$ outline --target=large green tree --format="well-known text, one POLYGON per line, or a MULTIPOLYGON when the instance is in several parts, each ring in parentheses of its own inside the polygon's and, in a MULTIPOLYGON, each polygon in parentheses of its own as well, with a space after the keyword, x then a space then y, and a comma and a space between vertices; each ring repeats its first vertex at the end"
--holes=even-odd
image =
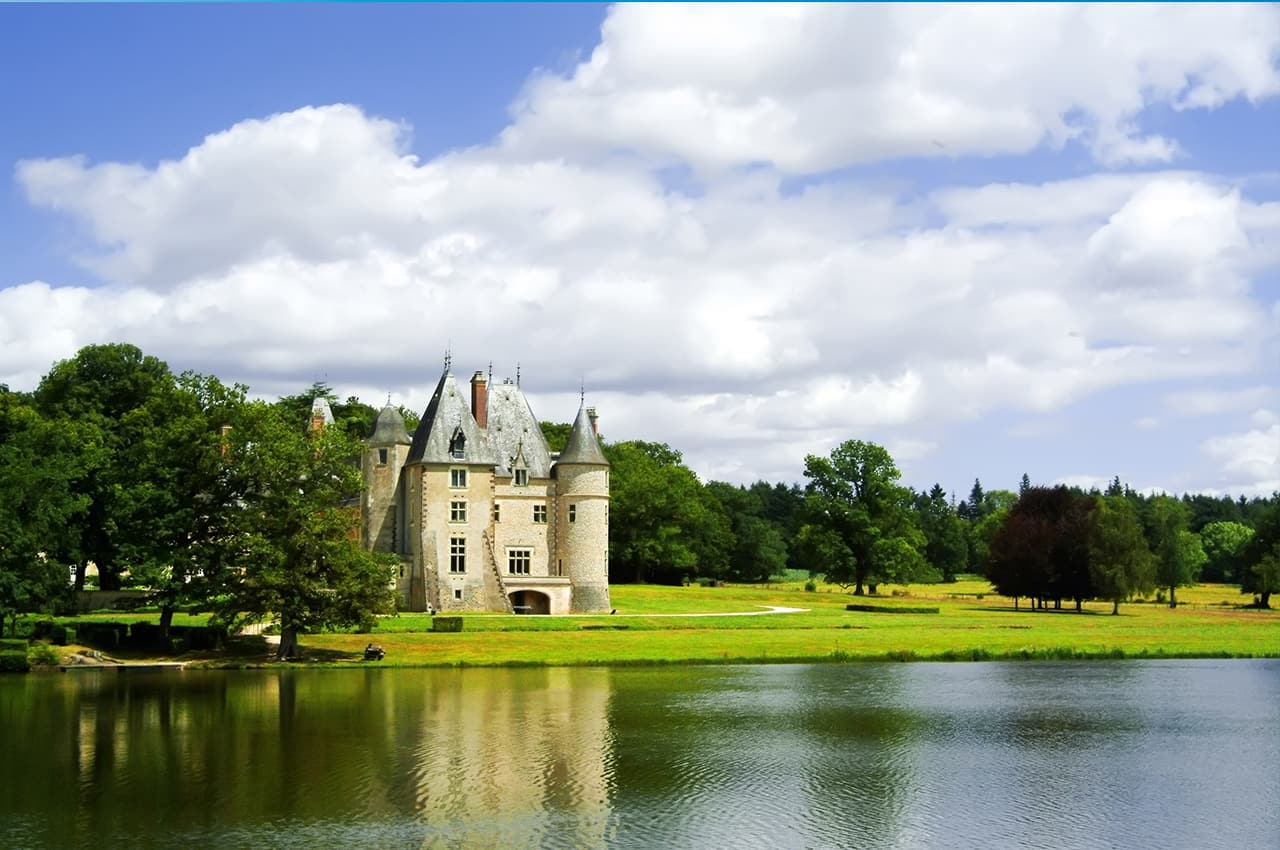
POLYGON ((20 395, 0 389, 0 635, 7 618, 13 626, 18 614, 32 612, 55 613, 69 604, 71 586, 67 561, 58 559, 59 542, 87 507, 88 500, 74 489, 78 471, 76 461, 84 450, 82 431, 69 422, 44 420, 20 395))
POLYGON ((969 571, 983 575, 987 574, 992 542, 996 533, 1007 518, 1011 509, 1018 499, 1018 495, 1008 490, 992 490, 984 493, 982 506, 976 513, 970 509, 970 519, 966 532, 969 571))
POLYGON ((88 499, 86 509, 67 527, 57 550, 50 554, 57 559, 77 563, 76 586, 82 589, 89 562, 97 565, 102 589, 119 589, 125 567, 119 555, 124 541, 117 525, 118 499, 123 490, 135 485, 142 473, 123 459, 131 436, 125 423, 131 413, 173 387, 173 377, 164 361, 142 353, 135 345, 108 344, 83 347, 73 358, 55 364, 33 393, 36 407, 45 418, 69 423, 81 432, 86 449, 76 461, 78 469, 75 491, 88 499))
POLYGON ((886 582, 908 582, 927 575, 929 571, 922 553, 927 542, 913 520, 911 491, 898 483, 901 475, 888 451, 877 444, 851 439, 836 447, 827 458, 809 454, 805 459, 806 495, 806 523, 797 540, 808 560, 811 572, 823 574, 827 581, 853 587, 855 595, 863 595, 865 585, 886 582))
POLYGON ((1254 594, 1260 607, 1268 608, 1272 593, 1280 592, 1280 494, 1274 495, 1258 520, 1254 535, 1245 547, 1242 558, 1244 566, 1241 575, 1241 592, 1254 594))
MULTIPOLYGON (((926 540, 924 555, 931 567, 942 576, 943 581, 954 581, 957 574, 965 569, 969 558, 968 542, 966 538, 967 525, 952 508, 941 485, 936 483, 928 493, 920 493, 915 500, 918 525, 926 540)), ((980 484, 975 481, 974 494, 982 494, 980 484)), ((979 495, 979 505, 983 501, 979 495)))
POLYGON ((1239 522, 1221 521, 1206 524, 1198 533, 1207 559, 1200 578, 1204 581, 1225 582, 1239 582, 1244 572, 1243 554, 1246 546, 1254 534, 1253 529, 1239 522))
POLYGON ((1146 537, 1156 560, 1156 584, 1169 590, 1169 608, 1177 608, 1176 587, 1194 585, 1206 558, 1198 538, 1189 531, 1190 511, 1184 503, 1172 497, 1163 495, 1152 498, 1147 505, 1146 537))
POLYGON ((131 583, 150 591, 152 601, 161 608, 160 637, 166 638, 177 606, 204 603, 219 584, 218 570, 226 564, 220 556, 239 509, 233 478, 228 472, 225 455, 226 433, 244 403, 244 387, 227 387, 215 378, 185 373, 172 385, 156 392, 142 405, 127 413, 119 426, 127 438, 120 447, 118 461, 130 467, 132 474, 120 487, 115 498, 115 525, 120 540, 119 555, 129 568, 131 583))
POLYGON ((393 612, 395 556, 365 552, 357 541, 358 510, 350 505, 361 492, 361 473, 351 460, 359 455, 361 442, 340 426, 304 433, 287 409, 260 403, 243 404, 227 438, 226 461, 239 507, 222 551, 224 586, 215 606, 220 618, 230 625, 278 617, 281 627, 280 658, 297 655, 299 633, 362 624, 376 614, 393 612))
POLYGON ((673 584, 695 576, 721 577, 726 574, 733 543, 730 521, 721 504, 707 492, 694 473, 684 465, 681 454, 665 444, 633 441, 604 445, 604 452, 610 463, 610 581, 631 581, 673 584))
POLYGON ((1113 601, 1113 614, 1119 614, 1119 604, 1137 593, 1148 593, 1155 585, 1154 559, 1149 550, 1137 512, 1132 503, 1121 494, 1098 498, 1090 517, 1089 540, 1089 570, 1092 584, 1097 597, 1113 601))
POLYGON ((788 552, 782 532, 764 517, 765 505, 758 491, 712 480, 705 489, 719 502, 730 522, 733 542, 729 557, 728 577, 734 580, 751 582, 765 581, 786 569, 788 552))

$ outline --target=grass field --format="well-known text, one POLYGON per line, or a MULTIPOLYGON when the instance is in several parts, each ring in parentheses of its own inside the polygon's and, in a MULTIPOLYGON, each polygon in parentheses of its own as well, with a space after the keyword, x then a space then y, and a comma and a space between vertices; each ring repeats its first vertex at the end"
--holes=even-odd
MULTIPOLYGON (((959 660, 1158 657, 1280 657, 1280 612, 1241 609, 1248 600, 1233 586, 1206 585, 1180 589, 1178 609, 1154 602, 1124 604, 1119 616, 1110 616, 1110 603, 1087 603, 1084 612, 1014 609, 1011 601, 991 594, 985 580, 967 580, 950 584, 881 588, 881 595, 858 598, 829 585, 807 593, 798 581, 767 586, 679 587, 616 585, 610 589, 616 614, 554 617, 468 614, 461 633, 433 633, 429 615, 405 614, 380 619, 374 634, 325 633, 303 636, 302 647, 312 663, 359 663, 363 646, 372 639, 388 651, 382 666, 591 665, 886 660, 959 660), (940 609, 938 614, 850 612, 844 606, 852 602, 886 607, 927 605, 940 609), (766 610, 766 606, 806 609, 800 612, 734 617, 736 613, 766 610)), ((261 663, 267 651, 260 638, 237 646, 229 657, 205 657, 203 664, 261 663)), ((103 618, 133 620, 135 615, 103 618)))

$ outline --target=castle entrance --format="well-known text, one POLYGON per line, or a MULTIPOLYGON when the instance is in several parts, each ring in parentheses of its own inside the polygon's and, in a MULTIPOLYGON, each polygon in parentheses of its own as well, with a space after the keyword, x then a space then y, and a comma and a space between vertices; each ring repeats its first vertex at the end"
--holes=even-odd
POLYGON ((551 613, 551 601, 549 595, 533 590, 520 590, 510 593, 513 610, 516 614, 541 614, 546 615, 551 613))

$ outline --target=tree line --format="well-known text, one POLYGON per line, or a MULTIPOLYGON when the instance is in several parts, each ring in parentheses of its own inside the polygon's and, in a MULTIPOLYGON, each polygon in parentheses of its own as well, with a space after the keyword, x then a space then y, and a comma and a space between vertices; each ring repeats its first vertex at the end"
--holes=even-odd
MULTIPOLYGON (((231 625, 271 613, 282 618, 282 654, 300 630, 352 625, 393 609, 394 558, 363 552, 349 534, 361 481, 354 463, 379 411, 353 396, 341 402, 324 383, 270 403, 247 400, 247 388, 195 373, 173 374, 164 362, 126 344, 89 346, 54 366, 30 394, 0 386, 0 616, 60 609, 86 584, 88 565, 96 564, 100 588, 145 587, 161 610, 164 629, 179 608, 202 605, 231 625), (311 406, 317 394, 329 400, 337 426, 308 433, 311 406)), ((1280 496, 1254 500, 1191 494, 1180 497, 1138 494, 1116 479, 1105 491, 1035 487, 1025 475, 1017 490, 985 490, 978 480, 959 502, 939 485, 918 492, 904 485, 892 456, 876 443, 848 440, 826 456, 805 457, 804 484, 759 481, 748 486, 699 479, 676 449, 656 441, 603 442, 611 469, 610 578, 611 582, 764 581, 797 569, 860 594, 889 583, 954 580, 961 573, 983 574, 1001 594, 1039 606, 1101 598, 1118 602, 1160 587, 1176 605, 1176 588, 1199 579, 1237 583, 1263 606, 1280 587, 1280 496)), ((570 427, 563 423, 542 423, 552 451, 562 448, 570 427)), ((402 409, 411 430, 418 416, 402 409)))

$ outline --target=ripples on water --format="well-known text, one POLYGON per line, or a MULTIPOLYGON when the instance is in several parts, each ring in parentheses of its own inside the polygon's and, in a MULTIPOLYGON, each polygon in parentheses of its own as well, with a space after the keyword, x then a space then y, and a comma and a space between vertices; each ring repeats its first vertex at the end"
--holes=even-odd
POLYGON ((517 847, 706 848, 944 847, 985 848, 1280 848, 1280 662, 1216 662, 794 665, 696 668, 419 671, 291 671, 134 676, 85 674, 0 678, 0 720, 5 768, 0 774, 0 847, 511 848, 517 847))

